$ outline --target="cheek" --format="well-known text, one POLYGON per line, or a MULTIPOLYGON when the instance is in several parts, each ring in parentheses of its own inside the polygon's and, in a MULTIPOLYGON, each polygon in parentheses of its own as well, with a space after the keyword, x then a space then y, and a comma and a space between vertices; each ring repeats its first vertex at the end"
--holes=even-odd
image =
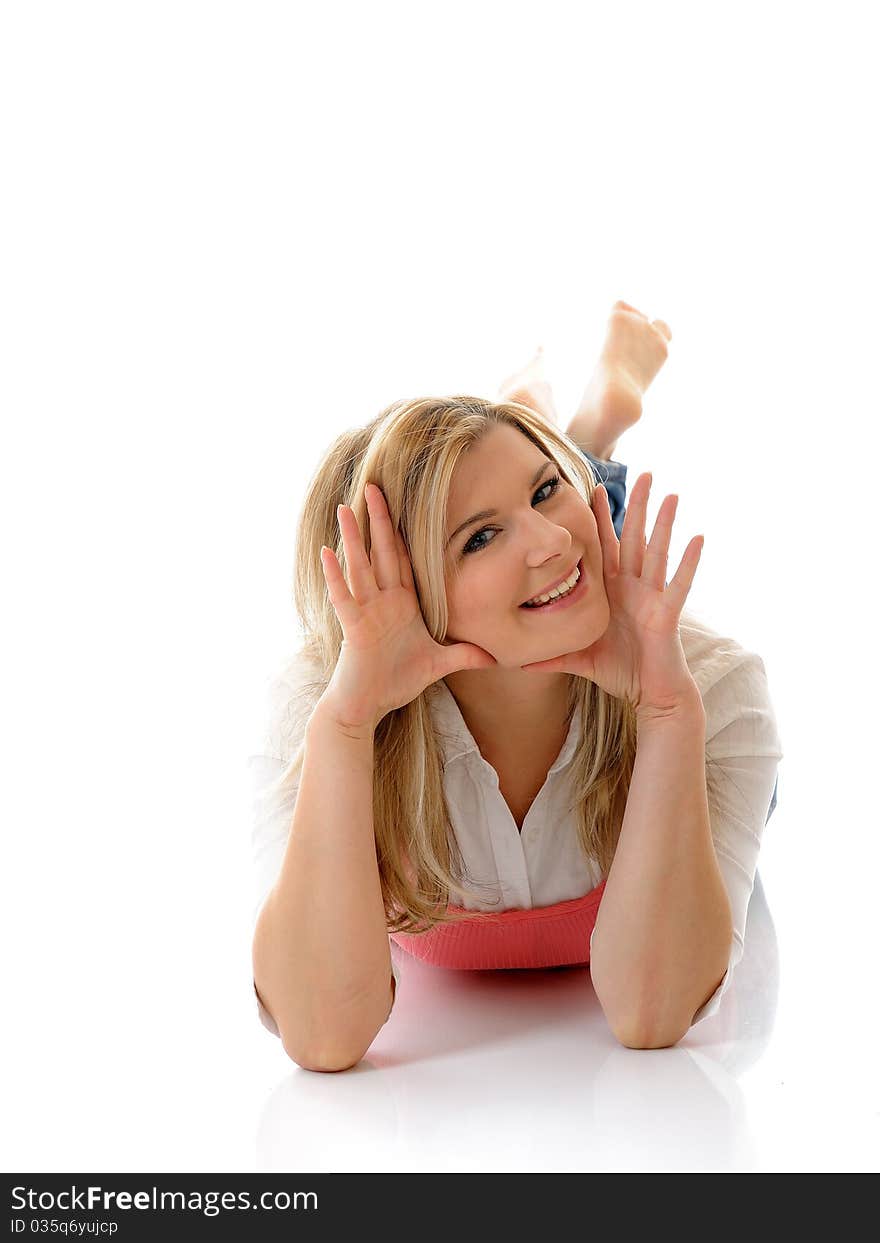
POLYGON ((460 581, 447 588, 447 604, 450 620, 459 624, 466 623, 469 627, 478 626, 482 620, 497 612, 502 598, 501 590, 497 583, 497 577, 487 572, 481 573, 469 573, 465 570, 460 581))
POLYGON ((579 529, 584 532, 587 540, 597 546, 601 543, 598 526, 595 515, 591 509, 587 508, 585 513, 581 518, 579 524, 579 529))
POLYGON ((451 622, 468 617, 469 603, 472 599, 473 593, 468 586, 467 575, 463 579, 447 583, 447 610, 451 622))

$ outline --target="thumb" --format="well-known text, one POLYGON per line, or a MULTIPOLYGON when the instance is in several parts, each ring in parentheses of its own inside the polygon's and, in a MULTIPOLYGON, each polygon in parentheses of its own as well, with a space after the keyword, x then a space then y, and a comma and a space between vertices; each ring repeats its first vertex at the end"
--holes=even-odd
POLYGON ((561 656, 540 661, 530 662, 519 667, 527 671, 550 672, 571 672, 565 666, 565 657, 561 656))
POLYGON ((461 670, 496 667, 497 662, 493 656, 478 646, 467 643, 456 643, 444 649, 447 667, 443 675, 461 670))
POLYGON ((524 671, 541 672, 563 672, 585 677, 592 677, 594 669, 594 663, 591 655, 585 651, 579 651, 566 654, 540 661, 532 662, 520 666, 524 671))

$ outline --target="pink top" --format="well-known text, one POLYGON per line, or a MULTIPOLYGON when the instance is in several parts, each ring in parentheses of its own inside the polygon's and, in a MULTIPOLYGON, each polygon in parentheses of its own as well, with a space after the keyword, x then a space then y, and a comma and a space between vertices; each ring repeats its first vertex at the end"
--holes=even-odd
POLYGON ((450 904, 448 911, 469 913, 472 917, 465 923, 436 925, 425 933, 389 933, 390 939, 414 956, 433 965, 454 969, 541 968, 589 963, 590 941, 606 881, 604 880, 583 897, 529 909, 511 909, 496 913, 470 912, 450 904))

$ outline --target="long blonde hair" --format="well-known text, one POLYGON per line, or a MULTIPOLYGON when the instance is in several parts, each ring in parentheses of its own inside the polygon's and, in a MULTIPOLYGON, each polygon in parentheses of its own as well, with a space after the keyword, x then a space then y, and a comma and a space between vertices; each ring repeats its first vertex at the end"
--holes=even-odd
MULTIPOLYGON (((336 514, 340 502, 353 509, 369 556, 371 535, 363 488, 369 481, 381 488, 394 526, 400 529, 407 547, 425 626, 437 643, 445 641, 448 622, 443 556, 448 495, 458 459, 496 424, 513 426, 558 464, 561 475, 590 503, 596 482, 591 466, 571 440, 528 406, 458 395, 394 402, 364 427, 346 431, 332 442, 309 483, 298 523, 293 593, 305 637, 300 654, 314 668, 314 677, 302 683, 298 717, 305 721, 329 683, 341 650, 343 631, 328 595, 320 560, 321 545, 332 547, 348 580, 345 556, 336 514)), ((410 703, 385 715, 374 734, 373 824, 388 931, 416 932, 464 917, 447 910, 452 894, 482 896, 464 883, 462 858, 451 824, 443 789, 442 753, 434 730, 427 689, 410 703)), ((616 850, 636 754, 637 735, 634 708, 586 679, 570 676, 567 724, 580 704, 581 730, 572 761, 572 808, 577 807, 577 831, 582 850, 607 875, 616 850)), ((299 783, 305 748, 301 738, 275 790, 290 793, 299 783)), ((685 611, 680 618, 680 635, 709 633, 685 611)), ((711 810, 713 794, 707 768, 711 810)))

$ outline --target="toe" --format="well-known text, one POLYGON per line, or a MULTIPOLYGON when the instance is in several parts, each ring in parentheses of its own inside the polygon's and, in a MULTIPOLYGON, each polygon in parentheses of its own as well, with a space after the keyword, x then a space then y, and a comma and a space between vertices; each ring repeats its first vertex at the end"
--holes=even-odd
POLYGON ((632 312, 645 318, 644 314, 631 305, 619 299, 614 305, 613 310, 620 309, 632 312))
POLYGON ((518 391, 525 391, 530 387, 545 381, 545 364, 543 346, 539 345, 534 355, 524 367, 508 376, 500 385, 498 391, 499 395, 503 395, 518 391))
POLYGON ((665 322, 659 319, 652 321, 652 326, 656 328, 665 338, 667 342, 671 340, 672 336, 671 330, 665 322))

